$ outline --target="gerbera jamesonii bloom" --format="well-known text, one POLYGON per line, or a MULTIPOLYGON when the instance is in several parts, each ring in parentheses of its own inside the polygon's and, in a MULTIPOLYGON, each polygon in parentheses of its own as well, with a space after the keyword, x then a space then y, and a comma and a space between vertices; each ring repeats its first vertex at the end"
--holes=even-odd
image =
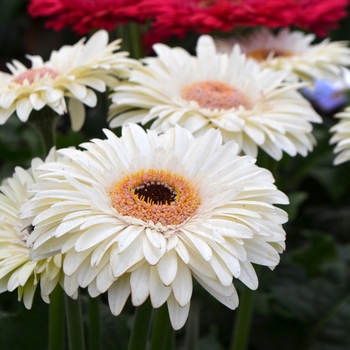
POLYGON ((294 26, 310 30, 320 36, 327 35, 327 32, 338 27, 340 20, 347 16, 348 0, 296 0, 298 4, 299 9, 296 15, 294 26))
POLYGON ((159 42, 163 42, 172 36, 185 37, 189 32, 204 33, 209 33, 215 31, 225 32, 230 31, 234 28, 264 26, 272 28, 277 28, 292 25, 296 18, 299 7, 297 0, 284 0, 283 2, 279 0, 242 0, 238 1, 216 0, 170 0, 166 1, 160 0, 143 0, 143 11, 148 15, 146 16, 154 19, 151 24, 152 28, 151 32, 147 35, 148 41, 159 42))
MULTIPOLYGON (((36 158, 32 160, 32 165, 31 169, 25 170, 20 167, 16 167, 13 177, 4 180, 0 188, 0 292, 18 290, 18 296, 19 300, 23 299, 24 304, 26 308, 30 309, 33 301, 35 291, 39 284, 42 299, 48 303, 49 301, 49 296, 58 283, 63 283, 62 260, 61 254, 45 259, 34 261, 30 261, 30 250, 26 246, 28 238, 35 229, 33 225, 27 224, 24 229, 19 217, 20 208, 30 199, 31 195, 27 191, 27 187, 37 182, 39 173, 36 168, 44 163, 41 159, 36 158)), ((54 161, 56 151, 52 150, 45 162, 50 162, 54 161)), ((76 296, 77 290, 71 295, 76 296)))
POLYGON ((92 30, 103 29, 110 31, 114 29, 118 23, 126 23, 130 21, 144 21, 143 12, 140 7, 143 1, 139 0, 49 0, 29 0, 28 13, 34 17, 49 17, 46 26, 56 30, 60 30, 65 27, 70 26, 79 34, 85 34, 92 30))
POLYGON ((60 50, 52 52, 49 60, 44 62, 40 56, 28 56, 32 63, 32 68, 27 68, 21 63, 15 60, 11 64, 7 64, 12 74, 0 72, 0 124, 4 124, 14 111, 20 120, 24 122, 28 120, 32 110, 40 110, 47 106, 60 115, 64 114, 67 110, 65 98, 69 100, 68 106, 73 130, 79 130, 83 124, 85 116, 83 104, 93 108, 97 102, 97 98, 93 89, 103 93, 107 86, 115 86, 117 82, 117 77, 126 77, 128 73, 128 68, 137 62, 127 58, 127 52, 114 53, 119 48, 117 40, 108 45, 108 33, 102 30, 97 32, 84 44, 84 39, 72 46, 63 46, 60 50))
POLYGON ((146 66, 133 70, 128 81, 122 82, 111 96, 113 102, 111 106, 109 119, 116 118, 111 121, 110 126, 115 127, 132 122, 141 122, 145 124, 153 120, 151 128, 163 132, 176 124, 182 125, 197 136, 212 128, 217 128, 221 130, 225 142, 233 139, 237 141, 241 151, 256 158, 259 146, 272 157, 278 160, 282 157, 282 150, 294 157, 298 153, 304 156, 313 149, 314 138, 311 133, 312 129, 310 122, 320 122, 321 118, 315 112, 308 101, 297 91, 303 85, 284 82, 290 71, 274 71, 270 69, 263 69, 254 61, 242 54, 236 45, 230 55, 217 53, 213 39, 209 36, 200 36, 197 47, 197 57, 190 56, 186 51, 180 48, 170 48, 163 44, 153 45, 158 57, 144 59, 146 66))
POLYGON ((110 130, 105 130, 106 140, 97 139, 81 145, 86 151, 63 149, 58 152, 70 158, 72 162, 68 165, 60 162, 42 165, 42 183, 32 186, 35 196, 23 212, 23 217, 31 217, 36 228, 27 241, 32 245, 33 259, 65 252, 64 271, 68 277, 65 288, 87 287, 92 297, 108 290, 109 304, 113 314, 120 314, 130 294, 133 305, 139 306, 149 297, 155 309, 167 301, 171 322, 175 329, 181 328, 187 319, 192 292, 192 278, 196 279, 204 288, 222 303, 232 309, 238 306, 238 298, 232 279, 239 279, 251 289, 257 288, 258 282, 252 263, 268 266, 272 270, 279 262, 279 255, 285 248, 285 233, 281 225, 287 221, 286 213, 272 204, 288 204, 288 198, 275 187, 273 178, 270 172, 255 165, 255 160, 250 156, 237 156, 238 146, 233 140, 223 145, 220 132, 212 129, 196 140, 189 131, 178 126, 159 136, 154 130, 146 132, 139 126, 132 124, 122 129, 122 138, 117 138, 110 130), (68 279, 74 273, 76 277, 68 279))
POLYGON ((340 118, 339 122, 330 129, 334 134, 330 140, 331 145, 337 143, 334 149, 334 153, 339 153, 334 160, 334 164, 337 165, 345 162, 350 160, 350 108, 348 107, 342 112, 335 114, 335 118, 340 118))
POLYGON ((284 29, 275 34, 267 28, 263 28, 250 34, 246 37, 238 37, 230 39, 216 39, 216 45, 219 52, 223 52, 230 53, 235 44, 239 44, 243 53, 249 57, 255 59, 263 67, 271 68, 276 70, 285 69, 291 70, 296 76, 306 80, 313 80, 317 79, 334 80, 340 79, 342 75, 342 66, 349 66, 350 58, 350 50, 348 47, 348 42, 343 41, 331 42, 328 38, 317 44, 311 44, 315 39, 315 34, 305 34, 299 31, 291 31, 288 29, 284 29))

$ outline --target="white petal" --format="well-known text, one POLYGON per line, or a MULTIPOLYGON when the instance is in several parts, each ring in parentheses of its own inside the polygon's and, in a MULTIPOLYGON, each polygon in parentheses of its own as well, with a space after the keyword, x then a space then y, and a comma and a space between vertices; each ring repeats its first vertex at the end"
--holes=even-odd
POLYGON ((164 303, 168 298, 172 290, 172 288, 164 285, 159 276, 158 271, 156 267, 151 267, 150 289, 150 297, 153 308, 157 308, 164 304, 164 303))
POLYGON ((124 306, 131 292, 129 280, 129 275, 124 275, 121 277, 115 282, 112 285, 108 290, 108 300, 110 309, 113 315, 117 316, 121 313, 124 306))
POLYGON ((173 295, 174 294, 171 294, 167 302, 169 315, 172 326, 174 330, 178 330, 182 328, 186 322, 186 321, 188 317, 190 307, 190 303, 183 307, 180 307, 177 303, 173 295))
POLYGON ((75 131, 79 131, 83 125, 85 120, 85 108, 82 103, 78 100, 73 98, 70 98, 68 104, 68 108, 71 122, 72 130, 75 131))
POLYGON ((247 262, 241 262, 241 273, 239 277, 239 281, 240 280, 249 288, 253 290, 257 289, 258 287, 258 281, 256 273, 253 267, 249 261, 245 261, 247 262))
POLYGON ((140 236, 144 236, 143 234, 145 230, 144 231, 144 227, 131 225, 131 226, 126 227, 118 236, 119 248, 119 253, 121 253, 131 245, 134 241, 136 239, 140 236))
POLYGON ((140 235, 122 252, 118 254, 116 249, 112 251, 111 256, 111 263, 113 274, 116 278, 120 277, 123 274, 130 269, 144 258, 142 250, 142 241, 143 237, 140 235))
POLYGON ((131 298, 133 306, 139 306, 145 302, 149 295, 150 291, 150 266, 145 262, 143 265, 131 273, 130 283, 131 287, 131 298))
POLYGON ((40 95, 39 93, 33 93, 29 95, 29 98, 30 102, 35 110, 39 110, 43 108, 45 106, 46 102, 40 95))
POLYGON ((77 60, 77 65, 83 64, 88 61, 92 60, 96 58, 100 55, 100 53, 104 51, 108 43, 108 33, 104 30, 99 30, 91 36, 89 40, 86 43, 81 53, 78 62, 77 60))
POLYGON ((104 240, 108 238, 113 235, 120 230, 119 227, 115 227, 108 224, 106 225, 98 225, 87 230, 78 238, 75 244, 75 248, 77 252, 81 252, 86 250, 100 243, 104 240))
POLYGON ((173 293, 175 298, 177 302, 181 307, 185 307, 190 302, 192 294, 193 287, 192 282, 192 278, 190 270, 187 265, 185 265, 180 259, 178 262, 178 270, 175 278, 172 284, 173 293))
POLYGON ((146 234, 143 239, 143 251, 145 258, 151 266, 152 265, 156 265, 164 254, 166 250, 166 244, 165 240, 163 245, 159 247, 155 247, 149 240, 148 236, 146 234))
POLYGON ((22 122, 26 122, 32 110, 32 106, 28 98, 23 98, 19 100, 16 105, 16 110, 18 117, 22 122))
POLYGON ((157 265, 156 265, 158 270, 159 276, 165 286, 169 286, 174 280, 176 276, 178 267, 178 261, 177 256, 175 250, 171 250, 163 255, 163 256, 157 265))

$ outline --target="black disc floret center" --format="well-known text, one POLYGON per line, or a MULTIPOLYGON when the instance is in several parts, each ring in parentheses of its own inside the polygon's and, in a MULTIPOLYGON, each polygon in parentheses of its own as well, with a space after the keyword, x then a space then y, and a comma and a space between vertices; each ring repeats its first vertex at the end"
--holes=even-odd
POLYGON ((150 182, 144 183, 138 186, 134 189, 134 193, 142 200, 149 203, 153 204, 162 205, 168 204, 169 205, 174 203, 176 199, 177 194, 175 190, 168 184, 163 182, 152 181, 150 182))

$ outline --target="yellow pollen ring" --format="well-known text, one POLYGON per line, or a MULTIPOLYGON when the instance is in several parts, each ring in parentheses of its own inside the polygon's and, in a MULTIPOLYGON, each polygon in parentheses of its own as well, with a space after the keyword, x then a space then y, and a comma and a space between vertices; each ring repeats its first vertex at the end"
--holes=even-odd
POLYGON ((258 61, 264 61, 269 57, 273 58, 276 57, 289 57, 293 56, 293 52, 289 51, 286 51, 278 49, 272 49, 274 48, 266 49, 263 48, 259 49, 253 50, 247 53, 247 56, 252 58, 258 61))
POLYGON ((25 80, 28 80, 31 85, 37 76, 40 78, 44 77, 46 75, 50 77, 50 78, 54 78, 58 76, 57 72, 50 68, 42 67, 44 68, 30 69, 28 70, 19 75, 13 79, 13 83, 14 82, 18 84, 22 84, 25 80))
POLYGON ((181 96, 184 100, 191 101, 195 101, 203 108, 207 108, 212 110, 217 109, 222 109, 226 110, 242 106, 247 109, 251 109, 251 103, 247 97, 244 94, 234 87, 219 81, 209 81, 199 81, 186 86, 181 91, 181 96))
POLYGON ((148 222, 152 220, 154 224, 160 223, 164 226, 173 225, 179 225, 194 216, 201 203, 197 189, 193 184, 182 176, 171 171, 161 170, 149 169, 147 170, 142 170, 133 174, 127 175, 117 182, 109 189, 108 193, 111 200, 111 205, 123 216, 128 216, 148 222), (147 187, 152 188, 152 192, 148 195, 146 191, 147 187))

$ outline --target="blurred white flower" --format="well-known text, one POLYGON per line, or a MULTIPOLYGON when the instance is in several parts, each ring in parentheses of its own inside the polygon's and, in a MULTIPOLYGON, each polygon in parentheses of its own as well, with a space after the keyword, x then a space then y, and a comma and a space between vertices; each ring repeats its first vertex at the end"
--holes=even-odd
POLYGON ((297 90, 304 85, 297 83, 286 83, 285 78, 289 75, 288 71, 274 71, 270 69, 262 69, 255 61, 245 58, 237 45, 229 55, 217 53, 213 39, 208 36, 200 36, 197 47, 197 57, 190 56, 186 51, 180 48, 171 48, 158 43, 153 47, 159 57, 144 59, 146 66, 132 71, 129 80, 118 85, 111 96, 113 103, 110 109, 110 127, 116 127, 132 122, 152 123, 151 128, 163 133, 176 124, 182 125, 197 137, 212 128, 218 128, 222 133, 225 142, 233 139, 239 144, 239 148, 246 154, 257 157, 258 146, 276 160, 281 159, 283 150, 293 157, 298 153, 304 156, 313 149, 314 139, 311 133, 312 129, 310 122, 321 122, 321 118, 316 113, 308 102, 297 90))
POLYGON ((47 106, 60 115, 67 113, 66 98, 68 99, 68 107, 73 130, 79 130, 84 123, 85 115, 84 104, 90 107, 94 107, 98 101, 94 90, 104 92, 107 86, 115 86, 117 82, 117 77, 125 78, 128 74, 128 68, 137 62, 127 58, 127 52, 114 53, 119 47, 118 40, 108 44, 108 33, 102 29, 93 35, 84 45, 84 38, 72 46, 64 46, 58 51, 53 51, 49 60, 45 62, 40 56, 27 56, 32 64, 31 68, 26 67, 18 61, 14 60, 8 67, 12 74, 0 72, 0 124, 4 124, 15 111, 20 121, 27 121, 32 111, 37 111, 47 106))
POLYGON ((338 153, 334 160, 334 165, 338 165, 345 162, 350 160, 350 107, 347 107, 343 112, 337 113, 334 117, 340 119, 337 124, 332 127, 330 131, 334 133, 330 140, 330 144, 336 144, 334 149, 334 153, 338 153))
POLYGON ((264 68, 271 68, 275 70, 290 70, 294 78, 300 78, 304 80, 339 80, 342 76, 342 67, 350 65, 350 50, 346 41, 331 42, 328 38, 317 44, 312 44, 316 37, 314 34, 305 34, 299 31, 290 31, 288 28, 280 30, 276 35, 266 27, 252 33, 246 37, 242 36, 229 39, 216 39, 216 45, 219 52, 230 53, 235 45, 239 44, 243 53, 256 61, 264 68))
MULTIPOLYGON (((26 308, 31 309, 35 291, 40 281, 40 291, 42 299, 49 304, 49 296, 59 282, 63 284, 62 259, 61 253, 47 259, 36 261, 30 261, 30 251, 26 245, 28 238, 36 228, 28 222, 23 229, 19 216, 20 208, 28 201, 31 196, 27 191, 27 187, 39 181, 37 167, 44 163, 41 159, 37 158, 32 160, 32 167, 27 170, 17 166, 12 178, 5 179, 0 187, 0 292, 18 290, 18 299, 23 301, 26 308)), ((55 158, 55 152, 53 149, 45 161, 52 162, 55 158)), ((77 289, 71 296, 76 297, 77 289)))

